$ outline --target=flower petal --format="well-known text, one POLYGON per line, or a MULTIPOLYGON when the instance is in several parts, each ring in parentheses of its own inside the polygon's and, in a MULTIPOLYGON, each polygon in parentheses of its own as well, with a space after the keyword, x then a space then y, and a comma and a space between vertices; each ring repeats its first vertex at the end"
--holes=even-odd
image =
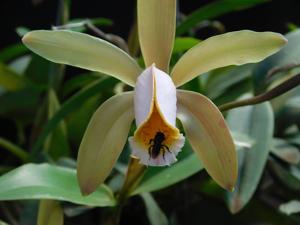
POLYGON ((184 54, 174 67, 171 75, 176 86, 179 86, 187 82, 197 76, 214 69, 231 65, 239 65, 258 62, 278 51, 287 41, 281 34, 270 32, 257 32, 246 30, 241 31, 237 31, 211 37, 192 48, 184 54))
POLYGON ((22 40, 25 45, 34 52, 51 61, 74 66, 90 70, 104 73, 113 76, 130 85, 134 86, 137 77, 141 72, 141 70, 134 60, 126 53, 117 47, 106 41, 82 33, 69 31, 46 31, 41 30, 29 32, 25 35, 22 40))
POLYGON ((176 0, 138 0, 138 25, 139 37, 141 48, 145 62, 147 68, 148 67, 155 63, 158 68, 168 73, 169 64, 174 41, 175 34, 176 16, 176 0))
POLYGON ((94 114, 86 130, 79 149, 78 158, 77 174, 81 191, 85 195, 92 193, 100 184, 104 182, 104 181, 111 171, 123 148, 126 142, 130 127, 134 117, 133 108, 133 91, 114 96, 102 104, 94 114))
POLYGON ((185 130, 186 135, 193 149, 200 159, 207 171, 218 184, 228 190, 233 190, 237 177, 237 159, 235 147, 231 136, 224 119, 221 113, 218 109, 209 99, 204 96, 194 92, 184 91, 178 91, 177 93, 178 103, 178 117, 181 121, 185 130))
POLYGON ((176 121, 176 89, 172 80, 169 75, 158 69, 153 65, 144 70, 142 74, 138 77, 135 88, 134 102, 136 122, 138 127, 146 120, 149 115, 151 107, 155 94, 161 111, 167 122, 174 126, 176 121), (154 85, 156 87, 154 90, 154 85))
POLYGON ((133 137, 128 138, 130 143, 133 155, 139 158, 141 163, 146 165, 161 166, 169 165, 176 161, 176 156, 183 146, 184 144, 184 138, 177 128, 175 127, 176 121, 176 89, 169 75, 158 69, 153 64, 139 76, 135 88, 135 95, 134 102, 136 122, 138 127, 133 137))

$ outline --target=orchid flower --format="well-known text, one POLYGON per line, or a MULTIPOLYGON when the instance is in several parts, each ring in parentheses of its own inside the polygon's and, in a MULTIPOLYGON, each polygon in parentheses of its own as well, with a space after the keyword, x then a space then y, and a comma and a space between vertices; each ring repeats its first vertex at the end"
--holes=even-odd
POLYGON ((57 31, 32 31, 24 36, 23 41, 26 46, 36 53, 53 62, 66 64, 94 71, 98 71, 112 76, 135 88, 134 91, 121 93, 110 98, 99 107, 92 117, 81 143, 78 156, 78 178, 82 193, 87 194, 91 193, 107 178, 115 164, 127 140, 129 131, 134 118, 137 126, 134 136, 128 138, 133 156, 139 158, 141 164, 153 166, 165 166, 176 162, 176 156, 183 146, 186 139, 176 126, 176 117, 181 121, 187 138, 195 152, 212 178, 220 185, 228 190, 232 190, 235 184, 237 176, 237 158, 234 143, 223 116, 216 106, 206 97, 198 93, 175 89, 200 75, 214 69, 231 65, 239 65, 257 62, 276 52, 286 43, 286 39, 280 34, 269 32, 257 32, 246 30, 227 33, 209 38, 199 43, 184 54, 175 65, 168 76, 169 64, 175 37, 176 0, 138 0, 138 22, 139 40, 146 69, 141 69, 132 57, 120 49, 106 41, 85 34, 63 30, 57 31))

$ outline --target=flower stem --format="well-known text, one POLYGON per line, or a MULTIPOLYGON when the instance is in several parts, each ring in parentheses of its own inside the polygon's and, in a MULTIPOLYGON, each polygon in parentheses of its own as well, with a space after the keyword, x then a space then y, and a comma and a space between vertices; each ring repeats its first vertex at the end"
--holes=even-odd
POLYGON ((300 84, 300 73, 291 78, 268 91, 259 95, 247 99, 226 103, 219 106, 220 111, 226 111, 230 109, 231 109, 248 105, 253 105, 268 101, 281 95, 294 88, 300 84))
POLYGON ((126 175, 125 180, 117 198, 117 207, 115 208, 114 215, 114 223, 115 225, 119 224, 122 209, 127 198, 130 194, 131 192, 138 183, 145 171, 146 167, 138 162, 138 159, 132 158, 131 157, 128 167, 126 175))

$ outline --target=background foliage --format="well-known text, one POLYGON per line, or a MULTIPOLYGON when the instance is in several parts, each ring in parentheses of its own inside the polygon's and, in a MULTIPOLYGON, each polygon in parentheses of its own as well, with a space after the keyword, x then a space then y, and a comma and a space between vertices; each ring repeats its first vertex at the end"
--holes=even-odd
MULTIPOLYGON (((270 101, 226 111, 224 104, 239 99, 248 99, 255 95, 267 93, 292 79, 294 84, 299 83, 300 47, 299 15, 300 3, 295 0, 284 1, 248 0, 221 0, 217 1, 180 1, 177 34, 172 59, 172 64, 187 50, 203 39, 212 35, 239 29, 268 30, 284 33, 290 42, 282 51, 260 63, 236 67, 227 67, 213 71, 189 82, 183 88, 203 93, 212 99, 223 110, 235 140, 240 146, 238 150, 240 178, 234 193, 227 193, 217 186, 207 175, 187 144, 179 156, 180 160, 174 166, 165 168, 148 168, 142 178, 133 188, 121 214, 120 224, 284 224, 300 224, 300 197, 300 132, 300 89, 296 88, 270 101)), ((129 149, 126 145, 118 164, 106 183, 90 196, 82 198, 77 184, 75 172, 77 151, 84 131, 92 114, 99 105, 109 97, 128 88, 117 81, 102 74, 71 68, 49 62, 30 52, 21 44, 20 37, 29 30, 69 24, 67 28, 101 37, 114 43, 119 36, 127 41, 132 56, 140 57, 134 24, 135 18, 135 1, 110 1, 104 4, 100 1, 12 1, 4 0, 0 5, 2 36, 0 55, 0 161, 0 224, 49 224, 81 224, 113 224, 116 206, 116 197, 122 185, 129 158, 129 149), (107 36, 108 32, 118 36, 107 36)))

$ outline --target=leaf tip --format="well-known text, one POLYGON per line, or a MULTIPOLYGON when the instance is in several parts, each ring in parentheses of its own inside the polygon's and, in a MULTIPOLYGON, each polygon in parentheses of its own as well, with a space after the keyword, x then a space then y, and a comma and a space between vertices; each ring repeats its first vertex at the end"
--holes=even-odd
POLYGON ((88 183, 83 185, 82 184, 78 185, 80 186, 80 189, 82 196, 87 196, 94 192, 96 188, 92 185, 91 185, 88 183))
POLYGON ((22 38, 22 41, 25 45, 30 42, 31 38, 31 37, 30 33, 32 32, 30 32, 26 33, 22 38))
POLYGON ((229 207, 229 209, 232 214, 236 214, 237 213, 243 208, 243 204, 240 198, 241 197, 236 196, 233 200, 229 207))
POLYGON ((229 185, 226 189, 231 192, 234 192, 235 190, 235 189, 234 185, 229 185))

